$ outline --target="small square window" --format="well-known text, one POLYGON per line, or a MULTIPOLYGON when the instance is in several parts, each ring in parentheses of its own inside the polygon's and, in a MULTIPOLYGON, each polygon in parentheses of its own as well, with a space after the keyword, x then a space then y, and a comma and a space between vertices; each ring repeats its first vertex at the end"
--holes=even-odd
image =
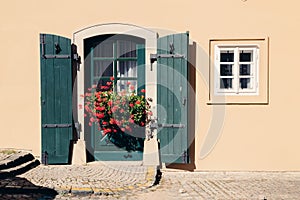
POLYGON ((258 79, 259 81, 258 73, 259 61, 258 55, 259 47, 255 45, 242 45, 238 46, 234 45, 215 45, 215 66, 214 70, 215 78, 215 95, 245 95, 243 94, 251 95, 258 95, 258 79))

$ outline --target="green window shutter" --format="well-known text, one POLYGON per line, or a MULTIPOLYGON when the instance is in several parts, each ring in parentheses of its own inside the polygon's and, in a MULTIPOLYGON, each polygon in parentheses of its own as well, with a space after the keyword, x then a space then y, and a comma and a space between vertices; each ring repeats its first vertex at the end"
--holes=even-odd
POLYGON ((42 142, 42 155, 44 155, 46 151, 48 155, 48 164, 65 164, 69 162, 69 155, 70 143, 72 139, 73 126, 72 119, 72 76, 71 53, 71 41, 70 39, 54 35, 42 34, 40 36, 41 41, 40 48, 40 62, 41 84, 41 100, 42 142))
POLYGON ((162 128, 158 129, 158 137, 160 140, 160 149, 162 162, 169 163, 188 163, 188 141, 187 134, 188 136, 187 117, 188 107, 187 103, 188 93, 187 94, 188 86, 188 60, 187 62, 188 54, 188 43, 189 37, 187 32, 182 34, 169 35, 158 39, 157 52, 158 56, 157 61, 157 67, 158 71, 157 75, 158 85, 157 91, 158 101, 158 124, 162 124, 162 128), (178 55, 173 57, 169 54, 178 55), (184 57, 180 57, 181 54, 184 57))

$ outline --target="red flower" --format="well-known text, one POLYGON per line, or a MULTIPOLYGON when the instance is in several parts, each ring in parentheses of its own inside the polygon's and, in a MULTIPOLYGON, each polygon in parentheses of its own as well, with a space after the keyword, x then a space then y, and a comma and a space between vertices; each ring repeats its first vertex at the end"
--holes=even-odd
POLYGON ((147 91, 144 89, 142 89, 141 92, 144 93, 147 91))
POLYGON ((131 108, 134 107, 134 104, 130 103, 129 105, 131 108))
POLYGON ((108 104, 110 106, 112 106, 112 101, 109 101, 108 104))
POLYGON ((128 81, 127 84, 128 85, 130 85, 132 83, 128 81))
POLYGON ((103 125, 107 125, 109 124, 105 121, 103 121, 102 123, 103 125))
POLYGON ((110 120, 110 124, 116 124, 116 120, 112 118, 110 120))
POLYGON ((105 107, 103 106, 99 106, 101 107, 97 106, 96 109, 96 110, 100 111, 104 111, 105 109, 105 107))
POLYGON ((112 84, 112 82, 107 82, 106 84, 107 86, 111 86, 112 84))
POLYGON ((115 78, 114 77, 110 77, 110 80, 113 81, 114 81, 115 78))
POLYGON ((130 118, 128 121, 131 123, 134 123, 134 120, 130 118))
POLYGON ((141 103, 138 99, 136 102, 137 105, 141 104, 141 103))
POLYGON ((141 121, 140 126, 144 127, 146 125, 144 124, 146 123, 142 122, 141 121))
POLYGON ((98 113, 96 114, 97 118, 101 119, 105 117, 104 113, 98 113))

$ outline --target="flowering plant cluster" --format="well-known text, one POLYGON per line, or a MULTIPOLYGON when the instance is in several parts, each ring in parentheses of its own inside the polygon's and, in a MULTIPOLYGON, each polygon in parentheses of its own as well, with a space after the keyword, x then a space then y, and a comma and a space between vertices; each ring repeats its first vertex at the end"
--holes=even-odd
POLYGON ((135 87, 129 82, 127 83, 128 87, 128 91, 124 90, 118 93, 114 89, 114 78, 111 76, 110 81, 106 82, 106 85, 93 85, 84 96, 85 96, 85 117, 89 117, 89 125, 97 124, 99 130, 102 130, 102 135, 110 135, 115 134, 126 133, 131 134, 137 130, 141 130, 141 127, 145 127, 149 122, 149 117, 153 114, 150 110, 150 106, 148 102, 145 98, 145 89, 140 90, 140 95, 136 94, 135 87))

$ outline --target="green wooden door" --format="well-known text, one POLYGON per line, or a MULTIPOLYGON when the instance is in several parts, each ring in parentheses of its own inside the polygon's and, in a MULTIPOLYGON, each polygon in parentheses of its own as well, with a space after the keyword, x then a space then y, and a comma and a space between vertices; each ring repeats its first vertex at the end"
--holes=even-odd
POLYGON ((188 81, 187 79, 188 75, 188 65, 187 61, 188 51, 188 43, 189 37, 187 33, 179 34, 169 35, 158 39, 157 62, 158 74, 157 72, 158 98, 158 123, 160 127, 158 130, 158 137, 160 141, 160 149, 162 162, 169 163, 188 163, 188 140, 187 135, 188 131, 187 122, 187 116, 188 108, 187 101, 188 95, 187 91, 188 81))
POLYGON ((41 41, 40 48, 40 63, 41 85, 41 118, 42 124, 41 128, 42 130, 42 156, 46 151, 48 155, 48 164, 64 164, 69 162, 69 156, 70 142, 72 138, 72 78, 71 55, 71 43, 70 39, 54 35, 42 34, 40 36, 41 41))
MULTIPOLYGON (((94 85, 101 86, 106 85, 106 82, 110 80, 110 77, 114 77, 114 88, 116 92, 128 89, 128 82, 135 87, 136 91, 140 91, 145 88, 145 43, 144 39, 126 35, 99 35, 85 40, 84 46, 85 68, 85 90, 88 91, 88 88, 94 85)), ((94 124, 90 128, 86 119, 85 130, 85 138, 87 142, 88 160, 138 160, 142 160, 143 152, 142 152, 145 133, 142 131, 139 137, 129 138, 131 141, 136 139, 135 147, 126 146, 126 138, 108 138, 108 136, 102 136, 102 132, 98 130, 96 125, 94 124)))

